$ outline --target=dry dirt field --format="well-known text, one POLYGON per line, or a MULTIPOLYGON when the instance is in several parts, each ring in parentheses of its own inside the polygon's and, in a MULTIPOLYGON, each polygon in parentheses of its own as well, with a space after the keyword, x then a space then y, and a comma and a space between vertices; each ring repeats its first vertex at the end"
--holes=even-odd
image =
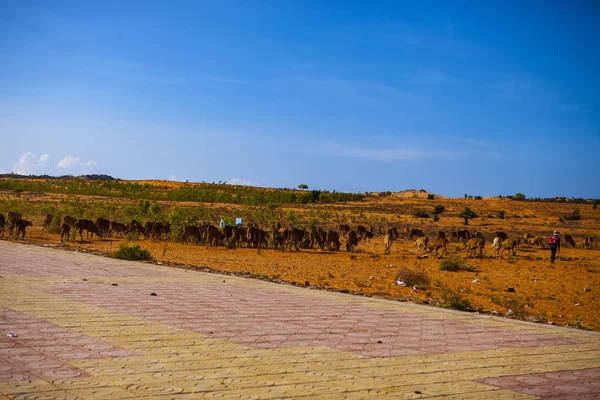
MULTIPOLYGON (((284 211, 293 210, 304 224, 312 217, 319 216, 318 225, 331 230, 341 222, 357 225, 421 229, 433 239, 438 230, 478 229, 485 234, 487 255, 482 258, 468 258, 460 243, 451 241, 448 248, 450 257, 460 257, 468 269, 454 272, 439 270, 441 260, 431 253, 425 258, 417 258, 415 245, 403 234, 394 242, 391 255, 384 255, 383 237, 376 236, 371 243, 361 243, 355 253, 306 250, 281 252, 273 249, 235 249, 217 248, 164 241, 136 240, 135 244, 149 250, 155 262, 176 267, 193 268, 207 267, 215 271, 247 274, 257 278, 319 288, 457 308, 467 305, 473 310, 533 321, 600 330, 600 209, 593 209, 592 204, 526 202, 495 198, 479 200, 451 199, 437 196, 431 201, 423 192, 406 192, 383 197, 369 196, 361 202, 283 206, 284 211), (521 246, 516 257, 497 258, 490 245, 496 231, 504 231, 511 237, 522 237, 525 232, 546 238, 556 229, 575 238, 577 249, 563 247, 555 264, 549 263, 549 250, 536 247, 521 246), (419 272, 429 277, 429 284, 417 287, 396 285, 399 269, 419 272), (414 218, 411 213, 416 209, 422 209, 430 213, 438 203, 446 208, 437 223, 430 218, 414 218), (464 207, 471 207, 479 216, 466 225, 457 216, 464 207), (597 240, 593 249, 583 249, 580 244, 584 236, 592 236, 597 240), (564 221, 560 218, 576 209, 580 209, 581 221, 564 221), (504 220, 497 217, 499 210, 506 211, 504 220)), ((60 242, 60 235, 44 232, 41 226, 43 215, 25 215, 35 223, 24 241, 32 244, 56 246, 61 249, 109 253, 118 249, 123 240, 111 238, 103 240, 60 242)), ((65 195, 23 192, 20 197, 39 204, 56 202, 65 195)), ((233 215, 244 206, 211 203, 202 205, 214 210, 215 215, 228 212, 233 215)), ((14 200, 15 193, 5 191, 0 193, 0 201, 14 200)), ((100 196, 79 196, 89 202, 106 201, 100 196)), ((161 207, 170 208, 176 203, 160 202, 161 207)), ((195 203, 184 203, 192 208, 195 203)))

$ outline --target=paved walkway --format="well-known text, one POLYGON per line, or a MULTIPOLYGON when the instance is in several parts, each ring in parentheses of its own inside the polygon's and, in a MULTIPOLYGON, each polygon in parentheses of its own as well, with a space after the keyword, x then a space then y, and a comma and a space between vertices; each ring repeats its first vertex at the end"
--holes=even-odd
POLYGON ((271 283, 116 260, 0 241, 0 398, 126 399, 273 398, 338 399, 385 398, 530 398, 583 399, 600 398, 600 334, 507 320, 414 305, 299 288, 271 283))

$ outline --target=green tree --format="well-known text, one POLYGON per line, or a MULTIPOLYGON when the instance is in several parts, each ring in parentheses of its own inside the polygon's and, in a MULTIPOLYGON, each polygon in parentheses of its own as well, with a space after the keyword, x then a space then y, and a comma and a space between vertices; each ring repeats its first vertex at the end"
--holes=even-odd
POLYGON ((478 215, 468 207, 464 207, 466 208, 457 216, 464 219, 465 226, 466 225, 468 225, 469 221, 469 219, 476 218, 478 217, 478 215))
POLYGON ((305 190, 308 189, 308 185, 305 184, 301 184, 297 186, 299 187, 297 188, 305 190))
POLYGON ((432 214, 437 215, 438 215, 442 213, 446 210, 444 206, 442 205, 436 205, 433 210, 432 214))
POLYGON ((526 196, 524 194, 520 193, 516 193, 513 198, 515 200, 522 201, 526 199, 526 196))

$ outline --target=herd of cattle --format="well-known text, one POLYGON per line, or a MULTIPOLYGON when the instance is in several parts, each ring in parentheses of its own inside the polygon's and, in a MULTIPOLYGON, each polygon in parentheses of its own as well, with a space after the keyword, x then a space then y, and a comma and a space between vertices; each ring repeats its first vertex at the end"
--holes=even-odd
MULTIPOLYGON (((336 230, 325 230, 320 227, 313 226, 308 229, 290 226, 284 229, 279 223, 267 232, 254 224, 247 227, 226 225, 220 229, 208 222, 197 226, 186 226, 180 237, 183 242, 196 244, 203 243, 209 246, 216 246, 260 248, 291 249, 314 249, 339 251, 344 238, 346 251, 354 251, 360 243, 370 241, 375 235, 384 237, 385 254, 390 254, 393 242, 401 236, 396 226, 388 229, 360 226, 353 229, 349 224, 339 224, 336 230)), ((61 242, 70 238, 72 233, 83 241, 84 230, 88 241, 95 235, 99 238, 112 237, 136 236, 154 240, 169 239, 171 232, 171 224, 151 221, 142 224, 134 219, 127 224, 100 218, 95 220, 81 219, 66 216, 62 219, 61 232, 61 242)), ((417 248, 417 256, 421 257, 434 251, 437 258, 447 256, 447 246, 450 239, 460 243, 467 252, 467 257, 486 256, 486 240, 484 234, 480 231, 461 230, 449 232, 439 231, 431 242, 421 229, 413 229, 406 227, 401 231, 417 248)), ((521 245, 545 247, 546 238, 525 234, 521 237, 509 238, 505 232, 496 232, 491 245, 497 256, 503 258, 504 252, 514 256, 521 245)), ((9 212, 7 219, 0 213, 0 232, 3 238, 5 229, 9 230, 9 236, 25 238, 26 228, 33 225, 31 221, 23 219, 22 213, 9 212)), ((594 241, 594 237, 584 237, 581 243, 582 248, 592 248, 594 241)), ((565 246, 577 247, 571 235, 565 234, 563 240, 565 246)), ((53 215, 48 214, 43 223, 44 228, 49 227, 54 219, 53 215)))

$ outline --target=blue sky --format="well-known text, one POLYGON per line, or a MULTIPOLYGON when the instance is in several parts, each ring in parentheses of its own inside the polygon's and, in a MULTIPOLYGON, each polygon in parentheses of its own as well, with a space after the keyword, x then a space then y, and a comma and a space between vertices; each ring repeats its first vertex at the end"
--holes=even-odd
POLYGON ((3 0, 0 4, 0 137, 2 141, 0 172, 64 174, 103 173, 127 179, 167 179, 248 183, 271 187, 294 187, 303 182, 311 188, 344 191, 370 191, 424 189, 447 196, 512 194, 520 192, 532 197, 600 197, 599 163, 600 141, 600 3, 593 1, 414 2, 314 1, 104 1, 100 2, 3 0))

